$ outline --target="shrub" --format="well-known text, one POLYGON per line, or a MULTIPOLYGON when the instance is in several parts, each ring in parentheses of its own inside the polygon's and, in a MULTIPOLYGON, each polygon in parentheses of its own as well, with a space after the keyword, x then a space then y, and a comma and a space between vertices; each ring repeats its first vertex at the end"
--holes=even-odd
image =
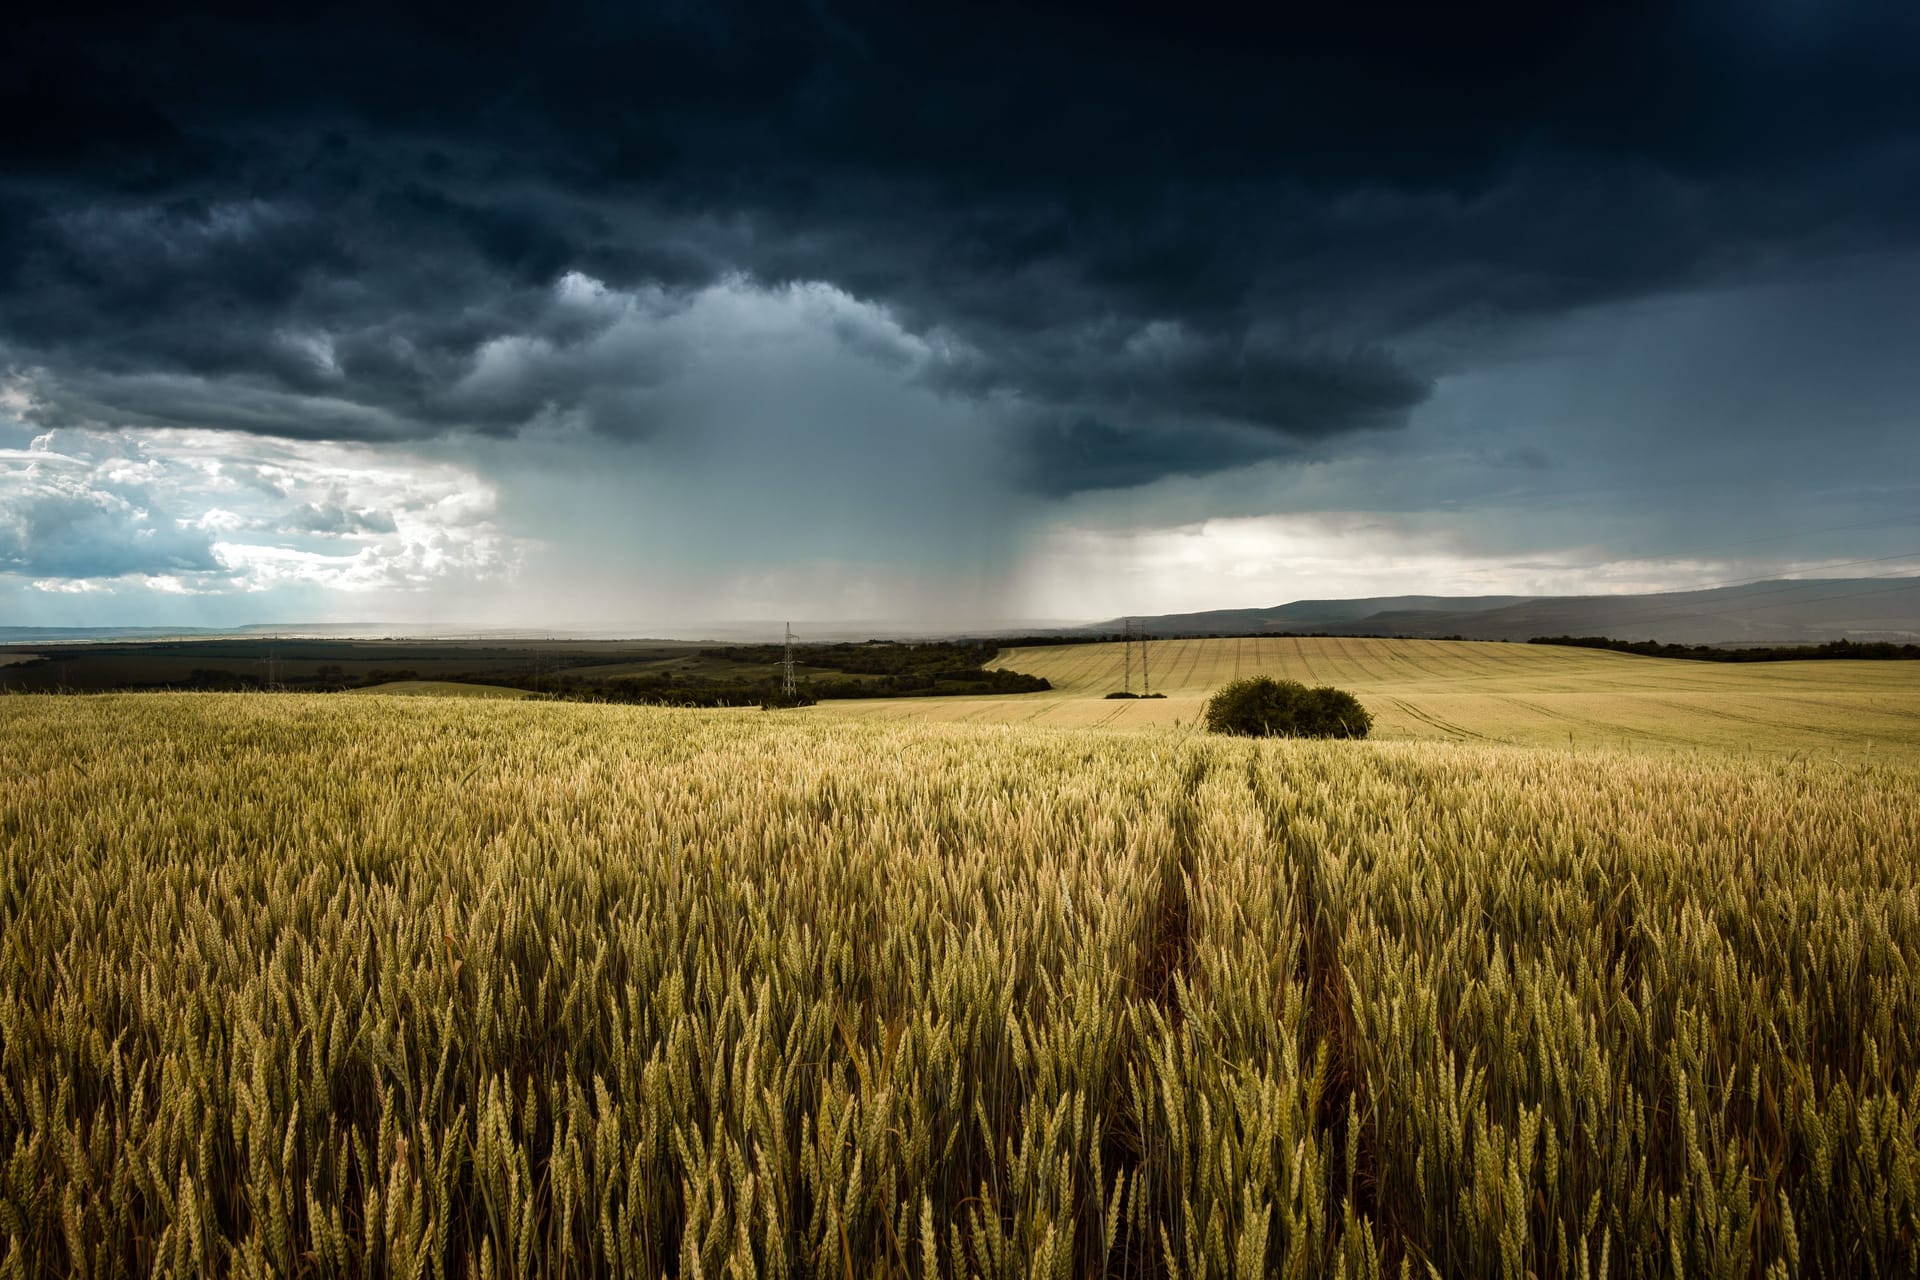
POLYGON ((1330 686, 1321 686, 1307 690, 1302 736, 1345 738, 1365 738, 1369 733, 1373 723, 1371 715, 1352 693, 1330 686))
POLYGON ((1236 680, 1220 688, 1208 701, 1204 715, 1206 726, 1212 732, 1252 736, 1364 738, 1372 727, 1372 717, 1351 693, 1328 686, 1309 688, 1296 681, 1260 676, 1236 680))

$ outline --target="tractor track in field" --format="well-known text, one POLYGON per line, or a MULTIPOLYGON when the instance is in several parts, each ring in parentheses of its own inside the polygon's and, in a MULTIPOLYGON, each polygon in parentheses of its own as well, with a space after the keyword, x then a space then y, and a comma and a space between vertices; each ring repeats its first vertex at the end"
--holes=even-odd
POLYGON ((1321 678, 1313 663, 1307 655, 1304 640, 1294 637, 1290 642, 1293 647, 1292 659, 1306 676, 1306 682, 1316 684, 1322 683, 1321 678))
POLYGON ((1445 719, 1434 713, 1427 712, 1401 698, 1389 698, 1388 700, 1413 719, 1459 740, 1488 740, 1487 736, 1445 719))
MULTIPOLYGON (((1124 976, 1134 998, 1152 1006, 1176 1034, 1183 1029, 1187 1012, 1180 993, 1190 980, 1195 953, 1189 885, 1198 871, 1200 852, 1198 793, 1210 766, 1207 756, 1194 756, 1186 762, 1177 794, 1172 799, 1167 814, 1171 838, 1146 917, 1131 972, 1124 976)), ((1102 1275, 1156 1278, 1169 1274, 1160 1239, 1136 1231, 1129 1217, 1110 1242, 1099 1235, 1097 1220, 1091 1220, 1080 1250, 1100 1257, 1102 1275)), ((1150 1144, 1125 1143, 1109 1128, 1101 1163, 1134 1187, 1158 1184, 1164 1171, 1154 1168, 1162 1158, 1150 1144)))
POLYGON ((1286 801, 1267 784, 1256 761, 1249 761, 1246 778, 1271 844, 1285 855, 1280 862, 1294 878, 1299 943, 1295 958, 1294 980, 1306 994, 1309 1026, 1325 1056, 1325 1083, 1315 1119, 1318 1130, 1326 1134, 1331 1186, 1352 1186, 1355 1207, 1364 1218, 1377 1217, 1380 1161, 1371 1120, 1374 1109, 1361 1043, 1363 1037, 1341 953, 1349 919, 1330 885, 1326 851, 1297 833, 1290 822, 1286 801), (1356 1116, 1360 1120, 1349 1151, 1349 1125, 1356 1116))
POLYGON ((1775 731, 1784 729, 1802 733, 1811 733, 1843 742, 1854 741, 1860 735, 1849 730, 1819 726, 1789 719, 1769 719, 1756 715, 1744 715, 1721 707, 1699 706, 1683 703, 1662 703, 1684 714, 1775 731))
POLYGON ((1391 675, 1383 674, 1378 665, 1380 659, 1377 653, 1369 652, 1374 642, 1366 640, 1352 640, 1341 638, 1336 641, 1340 656, 1349 663, 1362 678, 1382 684, 1389 684, 1394 680, 1391 675))
MULTIPOLYGON (((1851 713, 1860 713, 1888 718, 1896 721, 1911 722, 1920 722, 1920 710, 1911 710, 1888 706, 1870 706, 1846 708, 1851 713)), ((1817 697, 1801 695, 1781 695, 1765 694, 1769 699, 1784 706, 1803 707, 1831 712, 1834 708, 1834 703, 1817 697)))
POLYGON ((1425 642, 1417 653, 1409 652, 1403 660, 1421 678, 1443 680, 1450 682, 1472 679, 1484 679, 1498 674, 1489 672, 1471 660, 1438 647, 1437 642, 1425 642))
POLYGON ((1449 664, 1449 668, 1435 673, 1450 679, 1473 680, 1497 679, 1503 677, 1509 669, 1501 658, 1511 659, 1511 655, 1502 655, 1498 658, 1477 654, 1471 656, 1460 649, 1442 646, 1436 641, 1436 647, 1430 651, 1435 658, 1449 664))
POLYGON ((1512 696, 1502 696, 1501 701, 1528 711, 1549 721, 1573 727, 1609 739, 1640 738, 1702 748, 1712 748, 1712 741, 1664 731, 1637 729, 1618 723, 1594 719, 1556 710, 1512 696))

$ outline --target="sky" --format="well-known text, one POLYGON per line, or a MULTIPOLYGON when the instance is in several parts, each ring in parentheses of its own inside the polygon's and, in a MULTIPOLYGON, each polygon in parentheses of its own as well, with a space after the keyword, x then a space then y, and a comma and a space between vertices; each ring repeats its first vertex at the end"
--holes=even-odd
POLYGON ((1920 9, 1905 0, 1681 0, 1584 4, 1231 6, 811 3, 96 5, 80 0, 12 15, 0 59, 0 624, 57 627, 381 621, 662 635, 770 618, 964 628, 1388 594, 1566 594, 1683 588, 1779 575, 1920 572, 1920 9))

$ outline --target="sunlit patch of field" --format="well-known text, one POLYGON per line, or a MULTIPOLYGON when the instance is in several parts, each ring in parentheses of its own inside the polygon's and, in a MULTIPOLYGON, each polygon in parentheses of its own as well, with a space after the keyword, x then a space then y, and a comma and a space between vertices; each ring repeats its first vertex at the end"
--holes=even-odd
MULTIPOLYGON (((1718 665, 1551 646, 1426 640, 1266 637, 1153 641, 1148 651, 1152 688, 1168 697, 1146 701, 1107 700, 1103 695, 1122 686, 1125 656, 1119 643, 1005 650, 993 664, 1046 677, 1055 687, 1050 693, 993 698, 908 699, 831 704, 830 715, 1086 727, 1192 724, 1210 691, 1237 677, 1264 674, 1350 689, 1376 717, 1375 736, 1390 740, 1439 739, 1527 744, 1780 752, 1806 751, 1857 758, 1920 758, 1920 663, 1823 661, 1718 665)), ((1141 687, 1136 655, 1133 688, 1141 687)))
POLYGON ((1480 742, 1252 742, 1150 727, 1138 732, 848 721, 807 712, 705 712, 537 701, 276 694, 0 697, 0 1275, 1365 1276, 1913 1275, 1920 1266, 1920 765, 1518 748, 1480 742))
POLYGON ((497 699, 522 699, 532 696, 528 691, 512 687, 452 681, 400 680, 344 691, 350 695, 384 695, 497 699))

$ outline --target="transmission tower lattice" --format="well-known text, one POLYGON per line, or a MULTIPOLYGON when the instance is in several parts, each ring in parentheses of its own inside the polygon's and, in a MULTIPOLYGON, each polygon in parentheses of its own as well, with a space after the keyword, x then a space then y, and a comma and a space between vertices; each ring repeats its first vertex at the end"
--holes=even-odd
POLYGON ((796 696, 797 690, 793 652, 793 635, 790 623, 785 626, 785 643, 783 659, 781 664, 782 672, 782 690, 785 697, 790 700, 796 696))

